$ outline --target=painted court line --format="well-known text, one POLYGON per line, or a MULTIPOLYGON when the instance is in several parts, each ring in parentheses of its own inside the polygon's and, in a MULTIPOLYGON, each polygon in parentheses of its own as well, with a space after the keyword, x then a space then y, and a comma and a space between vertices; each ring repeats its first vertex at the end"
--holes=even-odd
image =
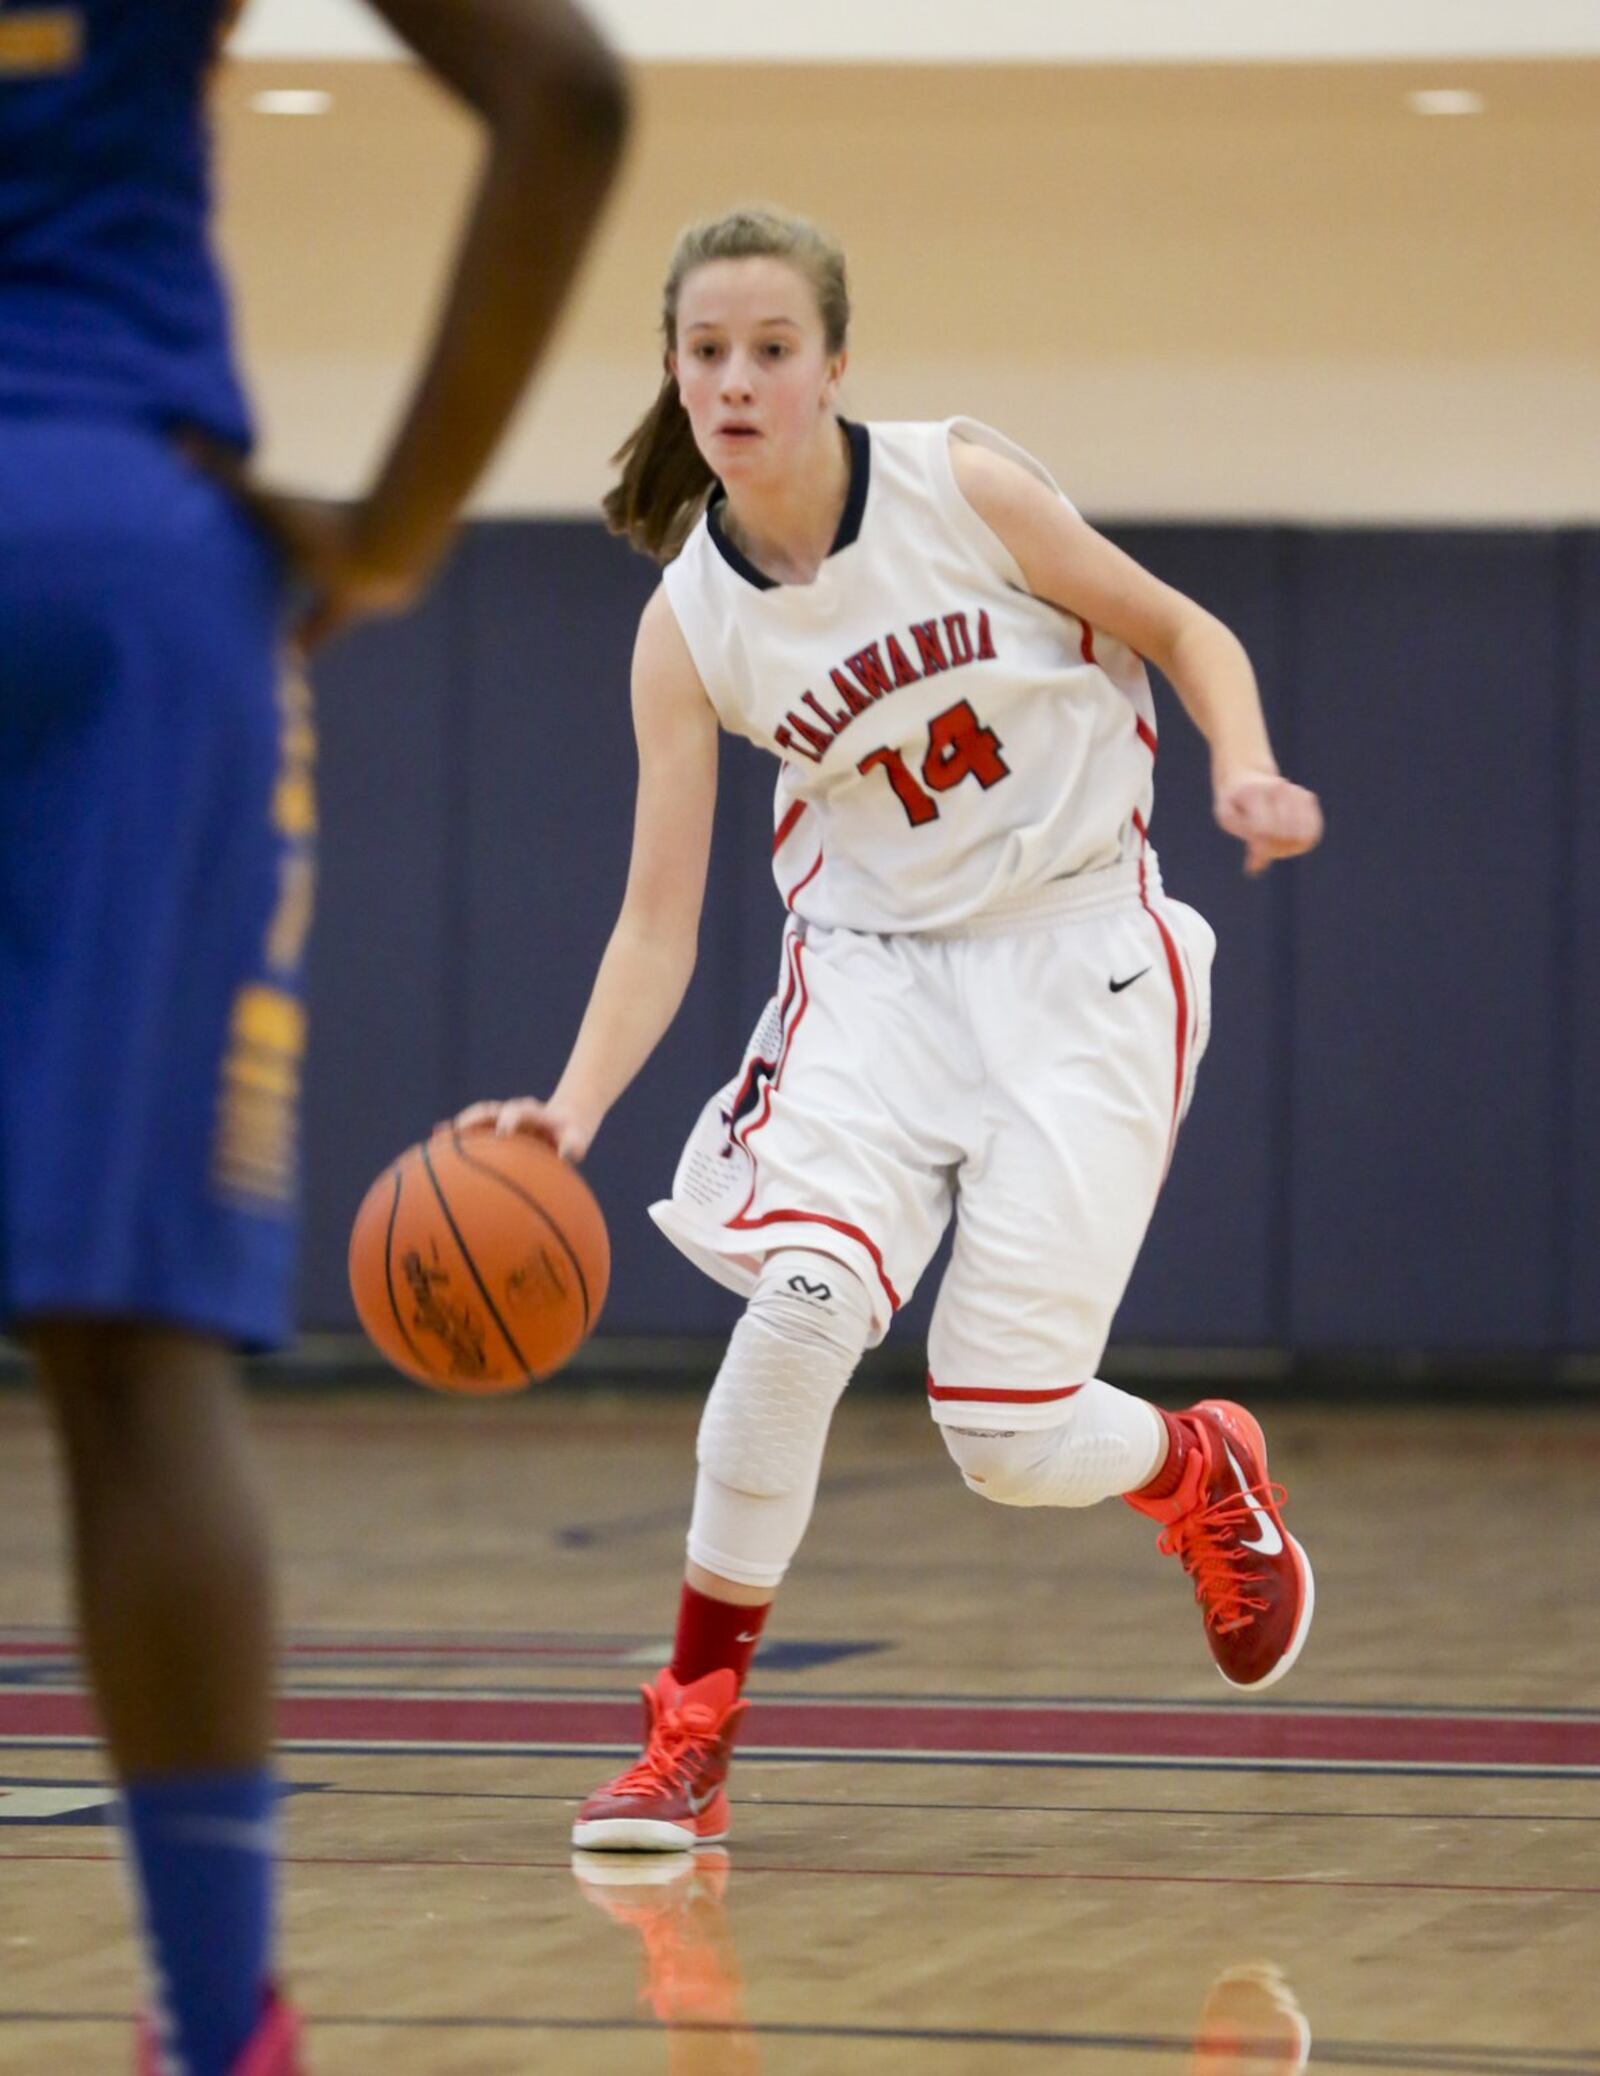
MULTIPOLYGON (((528 2018, 312 2016, 316 2033, 363 2031, 411 2033, 454 2032, 529 2034, 678 2034, 741 2041, 824 2041, 1041 2051, 1094 2050, 1149 2055, 1192 2056, 1194 2043, 1188 2035, 817 2024, 688 2022, 665 2028, 644 2019, 545 2016, 528 2018)), ((1493 2046, 1318 2039, 1312 2050, 1316 2066, 1415 2072, 1423 2076, 1577 2076, 1600 2070, 1600 2054, 1590 2050, 1504 2048, 1493 2046)), ((0 2026, 126 2025, 124 2014, 45 2012, 0 2013, 0 2026)))
MULTIPOLYGON (((1394 1764, 1370 1762, 1290 1762, 1256 1759, 1162 1759, 1108 1755, 1001 1755, 977 1752, 930 1753, 740 1745, 741 1767, 770 1763, 935 1768, 957 1766, 964 1768, 1217 1774, 1258 1773, 1325 1778, 1437 1778, 1457 1780, 1569 1781, 1600 1779, 1600 1768, 1394 1764)), ((392 1757, 405 1756, 444 1759, 581 1759, 607 1761, 635 1757, 638 1739, 606 1744, 484 1743, 299 1738, 279 1740, 278 1750, 304 1756, 392 1757)), ((62 1752, 99 1750, 99 1740, 91 1735, 36 1737, 0 1734, 0 1749, 62 1752)))
MULTIPOLYGON (((1267 1820, 1274 1822, 1365 1823, 1423 1826, 1600 1825, 1600 1812, 1376 1809, 1341 1807, 1242 1807, 1195 1804, 1153 1805, 1105 1801, 1046 1804, 940 1799, 935 1810, 924 1800, 849 1797, 847 1805, 832 1797, 763 1794, 750 1798, 750 1806, 763 1812, 789 1810, 826 1812, 876 1810, 916 1812, 923 1817, 979 1813, 998 1818, 1085 1816, 1098 1819, 1127 1815, 1165 1822, 1267 1820)), ((572 1807, 575 1795, 544 1790, 395 1787, 366 1787, 321 1782, 295 1784, 300 1792, 314 1791, 320 1801, 367 1800, 572 1807)), ((4 1821, 6 1794, 21 1789, 76 1789, 103 1795, 112 1792, 106 1780, 62 1781, 19 1777, 0 1782, 0 1821, 4 1821)))
MULTIPOLYGON (((1088 1886, 1155 1886, 1543 1897, 1554 1896, 1600 1897, 1600 1885, 1439 1882, 1296 1875, 1245 1876, 1065 1869, 1060 1870, 874 1866, 844 1867, 812 1866, 794 1862, 764 1863, 739 1859, 741 1876, 770 1875, 790 1879, 1061 1884, 1088 1886)), ((570 1873, 570 1859, 382 1856, 289 1853, 282 1856, 282 1866, 357 1868, 378 1871, 570 1873)), ((102 1853, 19 1853, 0 1855, 0 1863, 118 1865, 119 1855, 102 1853)))
MULTIPOLYGON (((1305 1715, 1241 1707, 1221 1712, 1181 1704, 1098 1707, 1027 1706, 996 1709, 932 1703, 885 1704, 871 1699, 821 1703, 779 1696, 761 1702, 751 1720, 752 1753, 804 1757, 824 1755, 960 1759, 1017 1758, 1204 1761, 1224 1765, 1537 1769, 1589 1774, 1600 1771, 1600 1717, 1380 1714, 1339 1711, 1305 1715)), ((482 1698, 464 1694, 380 1692, 296 1693, 292 1681, 278 1708, 281 1735, 292 1744, 523 1750, 538 1746, 586 1753, 635 1746, 638 1718, 637 1701, 607 1696, 482 1698)), ((0 1739, 76 1739, 92 1734, 91 1714, 81 1692, 52 1686, 0 1690, 0 1739)))
MULTIPOLYGON (((939 1816, 969 1813, 1030 1816, 1082 1815, 1101 1817, 1125 1814, 1157 1819, 1208 1819, 1230 1823, 1243 1819, 1282 1821, 1382 1822, 1388 1824, 1600 1824, 1600 1812, 1448 1810, 1391 1810, 1292 1807, 1268 1808, 1203 1805, 1155 1805, 1108 1802, 1048 1804, 940 1799, 935 1808, 939 1816)), ((465 1803, 572 1804, 574 1795, 532 1790, 447 1788, 355 1787, 343 1784, 318 1786, 321 1799, 445 1800, 465 1803)), ((831 1811, 892 1810, 915 1812, 925 1817, 933 1813, 927 1800, 849 1798, 845 1805, 832 1798, 761 1795, 751 1803, 763 1811, 786 1809, 831 1811)))
MULTIPOLYGON (((1038 1711, 1238 1715, 1242 1709, 1267 1717, 1493 1722, 1574 1723, 1600 1727, 1600 1708, 1421 1702, 1334 1702, 1272 1698, 1243 1703, 1232 1697, 1174 1699, 1113 1694, 994 1696, 937 1692, 820 1691, 813 1687, 803 1694, 784 1696, 786 1705, 801 1708, 918 1708, 995 1713, 1038 1711)), ((374 1661, 481 1661, 582 1657, 615 1663, 632 1658, 646 1643, 662 1641, 652 1633, 357 1631, 299 1631, 283 1644, 281 1655, 289 1665, 347 1661, 353 1671, 369 1669, 374 1661)), ((9 1662, 62 1661, 64 1671, 76 1664, 76 1648, 71 1632, 52 1625, 15 1625, 0 1629, 0 1669, 9 1662)), ((543 1701, 600 1700, 592 1688, 544 1685, 535 1689, 490 1690, 483 1699, 509 1692, 543 1701)), ((823 1644, 800 1640, 805 1647, 854 1653, 889 1648, 884 1639, 849 1639, 823 1644)))

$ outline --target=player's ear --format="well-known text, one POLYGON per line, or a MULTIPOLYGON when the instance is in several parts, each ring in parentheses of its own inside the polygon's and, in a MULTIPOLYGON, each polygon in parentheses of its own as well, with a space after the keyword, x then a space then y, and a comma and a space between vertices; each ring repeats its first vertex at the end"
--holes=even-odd
POLYGON ((843 350, 829 357, 824 386, 824 402, 830 407, 835 400, 847 369, 849 356, 847 350, 843 350))

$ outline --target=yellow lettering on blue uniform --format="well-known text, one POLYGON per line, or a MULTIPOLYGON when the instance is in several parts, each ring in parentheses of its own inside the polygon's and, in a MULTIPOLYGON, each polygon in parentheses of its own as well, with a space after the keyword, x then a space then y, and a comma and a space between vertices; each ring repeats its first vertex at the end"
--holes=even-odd
POLYGON ((259 1209, 288 1209, 296 1195, 298 1167, 298 1110, 306 1028, 305 1009, 294 996, 256 982, 240 989, 233 1006, 228 1049, 223 1062, 214 1164, 217 1183, 225 1195, 259 1209))
POLYGON ((308 837, 316 832, 317 820, 315 789, 308 774, 289 771, 280 776, 275 787, 272 810, 272 826, 281 834, 293 839, 308 837))
POLYGON ((308 849, 294 849, 284 854, 280 862, 278 896, 269 928, 266 950, 266 963, 273 972, 288 977, 295 975, 301 965, 313 918, 315 899, 316 866, 308 849))
POLYGON ((278 699, 280 713, 279 770, 273 796, 271 815, 273 829, 292 840, 307 839, 316 833, 317 819, 314 773, 317 746, 312 695, 307 680, 298 671, 289 671, 279 680, 278 699))
POLYGON ((299 671, 288 671, 281 678, 277 692, 280 716, 279 767, 272 798, 271 821, 274 831, 288 841, 279 859, 279 889, 265 944, 265 963, 271 973, 291 978, 300 967, 312 921, 316 877, 313 839, 318 828, 314 776, 317 743, 312 692, 307 680, 299 671))
POLYGON ((0 14, 0 77, 36 77, 63 73, 76 69, 83 59, 85 41, 82 11, 74 7, 31 7, 0 14))
POLYGON ((251 985, 241 990, 235 1002, 232 1019, 233 1043, 296 1059, 304 1055, 306 1020, 303 1004, 293 996, 261 985, 251 985))

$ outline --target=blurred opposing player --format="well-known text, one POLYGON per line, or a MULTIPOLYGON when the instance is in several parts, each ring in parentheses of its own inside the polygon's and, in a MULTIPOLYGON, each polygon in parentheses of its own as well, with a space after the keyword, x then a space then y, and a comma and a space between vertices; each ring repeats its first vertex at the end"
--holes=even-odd
POLYGON ((286 1338, 297 1181, 296 1110, 304 1032, 300 985, 312 890, 312 722, 303 688, 279 677, 289 579, 312 601, 295 633, 307 647, 358 615, 402 607, 419 593, 547 338, 611 181, 627 121, 617 63, 572 0, 376 0, 390 24, 483 121, 487 152, 433 344, 374 488, 347 508, 272 498, 248 482, 249 425, 210 244, 205 84, 231 12, 222 0, 8 2, 0 18, 0 1320, 32 1353, 60 1438, 69 1482, 83 1646, 124 1803, 158 2013, 140 2067, 181 2076, 287 2076, 298 2067, 295 2020, 272 1986, 275 1791, 269 1765, 271 1618, 267 1549, 231 1350, 286 1338))
POLYGON ((664 302, 668 381, 625 449, 611 522, 669 566, 640 626, 633 687, 641 776, 628 890, 571 1057, 551 1098, 475 1108, 467 1123, 541 1132, 577 1158, 675 1014, 691 973, 709 854, 719 724, 780 758, 771 859, 788 912, 777 990, 736 1075, 707 1107, 656 1219, 692 1260, 749 1299, 706 1406, 674 1658, 649 1690, 645 1757, 579 1810, 579 1848, 683 1849, 727 1831, 726 1771, 764 1613, 807 1528, 833 1405, 956 1219, 955 1246, 930 1327, 928 1404, 968 1489, 1001 1505, 1079 1508, 1120 1494, 1153 1520, 1192 1580, 1216 1666, 1236 1688, 1264 1689, 1294 1664, 1312 1615, 1312 1571, 1284 1524, 1258 1424, 1221 1399, 1173 1416, 1098 1379, 1096 1370, 1163 1179, 1209 1029, 1210 927, 1165 893, 1149 841, 1156 718, 1142 656, 1161 666, 1211 747, 1215 813, 1257 871, 1320 840, 1317 800, 1277 772, 1249 659, 1229 630, 1131 561, 1082 520, 1038 463, 976 422, 857 425, 836 416, 849 316, 843 255, 808 224, 751 211, 688 233, 674 256, 664 302))

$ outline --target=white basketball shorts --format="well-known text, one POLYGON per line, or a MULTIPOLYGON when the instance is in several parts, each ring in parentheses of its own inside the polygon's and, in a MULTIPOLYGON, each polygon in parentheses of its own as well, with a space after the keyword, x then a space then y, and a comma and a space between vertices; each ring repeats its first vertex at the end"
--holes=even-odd
POLYGON ((930 1327, 927 1382, 933 1416, 943 1423, 1023 1429, 1057 1425, 1076 1389, 1095 1374, 1157 1198, 1209 1033, 1213 932, 1198 912, 1161 894, 1151 859, 1147 871, 1124 865, 1063 886, 1051 912, 956 936, 875 936, 791 921, 784 935, 780 981, 734 1078, 706 1105, 679 1163, 671 1194, 651 1215, 678 1247, 717 1281, 748 1294, 765 1255, 783 1246, 816 1250, 841 1259, 863 1277, 873 1297, 876 1342, 927 1266, 954 1212, 956 1239, 930 1327))

